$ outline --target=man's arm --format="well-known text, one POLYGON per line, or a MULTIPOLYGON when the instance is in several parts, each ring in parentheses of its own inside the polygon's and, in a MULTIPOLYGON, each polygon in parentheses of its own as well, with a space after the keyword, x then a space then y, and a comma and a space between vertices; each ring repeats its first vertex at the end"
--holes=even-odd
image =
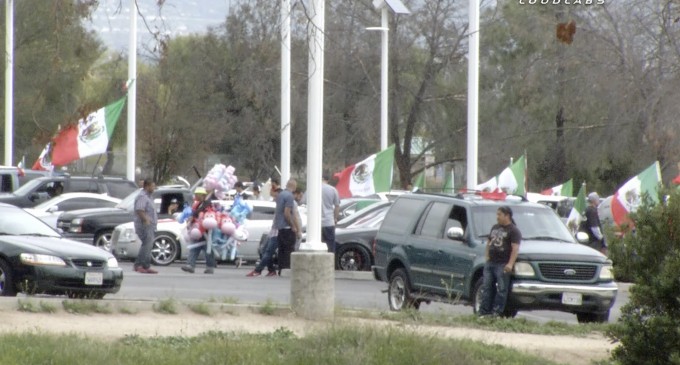
POLYGON ((509 273, 512 271, 514 265, 518 255, 519 249, 519 243, 511 243, 511 253, 510 258, 508 262, 504 268, 504 272, 509 273))
POLYGON ((143 224, 144 225, 148 225, 150 224, 150 220, 148 216, 144 210, 135 210, 136 213, 140 218, 143 224))
POLYGON ((337 204, 336 203, 334 210, 334 219, 336 225, 339 219, 340 206, 337 204))
POLYGON ((289 226, 295 231, 297 227, 295 223, 295 218, 293 217, 292 210, 290 207, 284 207, 284 217, 289 226))

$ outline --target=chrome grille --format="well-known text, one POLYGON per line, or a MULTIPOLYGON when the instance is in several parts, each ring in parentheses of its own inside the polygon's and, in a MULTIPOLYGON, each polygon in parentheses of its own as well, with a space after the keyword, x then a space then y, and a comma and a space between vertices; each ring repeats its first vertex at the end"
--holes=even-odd
POLYGON ((73 259, 72 261, 75 266, 79 268, 100 268, 104 267, 105 263, 106 262, 101 260, 83 259, 73 259))
POLYGON ((58 221, 57 223, 57 227, 63 229, 61 230, 66 231, 68 230, 70 226, 70 222, 64 221, 58 221))
POLYGON ((597 269, 597 265, 584 265, 564 263, 539 263, 539 268, 542 276, 547 279, 556 280, 583 281, 589 281, 594 279, 597 269))

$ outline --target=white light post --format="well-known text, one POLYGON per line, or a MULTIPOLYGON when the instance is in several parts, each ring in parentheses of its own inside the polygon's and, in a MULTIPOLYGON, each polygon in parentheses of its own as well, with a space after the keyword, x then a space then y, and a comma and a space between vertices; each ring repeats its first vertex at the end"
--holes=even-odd
POLYGON ((129 180, 136 182, 135 175, 136 145, 136 87, 138 83, 136 78, 137 42, 137 9, 135 0, 130 0, 130 31, 128 63, 128 79, 130 83, 128 87, 127 132, 127 145, 126 176, 129 180))
POLYGON ((479 0, 469 0, 469 30, 468 75, 468 110, 467 121, 468 125, 467 132, 467 189, 474 190, 477 184, 478 158, 478 102, 479 62, 479 23, 480 19, 479 14, 479 0))
POLYGON ((6 0, 6 49, 5 72, 5 146, 4 150, 5 158, 5 165, 11 166, 13 158, 13 68, 14 42, 13 33, 14 11, 13 0, 6 0))
POLYGON ((290 117, 290 85, 291 63, 290 15, 291 9, 290 0, 281 0, 281 19, 281 177, 280 183, 284 186, 290 177, 290 134, 291 130, 290 117))
POLYGON ((381 39, 381 108, 380 149, 383 150, 387 148, 388 144, 388 102, 389 98, 388 83, 388 37, 389 33, 388 14, 390 9, 396 14, 410 14, 410 12, 400 0, 374 0, 373 4, 376 9, 381 10, 381 27, 370 27, 365 29, 370 30, 379 30, 382 32, 381 39))

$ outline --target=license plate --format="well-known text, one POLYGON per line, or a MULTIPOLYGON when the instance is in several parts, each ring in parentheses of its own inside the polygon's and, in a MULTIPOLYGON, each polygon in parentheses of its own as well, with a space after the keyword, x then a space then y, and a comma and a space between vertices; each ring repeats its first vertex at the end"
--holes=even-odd
POLYGON ((582 294, 578 293, 574 293, 564 292, 562 295, 562 304, 569 305, 582 305, 582 294))
POLYGON ((99 272, 86 272, 85 275, 85 285, 97 285, 101 286, 103 283, 103 273, 99 272))

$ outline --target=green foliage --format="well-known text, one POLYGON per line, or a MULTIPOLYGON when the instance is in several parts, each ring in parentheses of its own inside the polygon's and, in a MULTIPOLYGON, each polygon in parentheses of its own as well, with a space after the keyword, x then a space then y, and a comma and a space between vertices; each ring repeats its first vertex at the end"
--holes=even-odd
POLYGON ((90 314, 94 313, 105 314, 110 314, 112 311, 108 304, 95 301, 91 300, 64 300, 62 303, 63 309, 69 313, 78 314, 90 314))
POLYGON ((158 313, 167 314, 177 314, 178 312, 176 299, 171 298, 161 300, 153 305, 153 310, 158 313))
POLYGON ((632 217, 635 222, 635 232, 627 234, 622 241, 630 251, 637 253, 636 260, 630 260, 630 269, 635 285, 630 288, 630 301, 622 309, 622 313, 619 323, 613 326, 609 334, 613 340, 619 341, 621 345, 614 350, 613 357, 622 364, 659 364, 680 363, 680 306, 678 306, 678 293, 680 293, 680 281, 677 276, 680 270, 680 192, 674 190, 660 193, 659 197, 663 202, 663 194, 670 194, 666 204, 651 205, 651 200, 647 197, 632 217))
POLYGON ((203 315, 206 316, 210 316, 214 315, 210 307, 205 303, 199 303, 195 304, 189 304, 187 305, 191 311, 197 314, 203 315))
POLYGON ((273 315, 275 311, 275 304, 272 300, 271 298, 268 298, 264 304, 259 308, 259 313, 262 314, 269 315, 273 315))
POLYGON ((284 364, 309 365, 323 364, 334 365, 368 365, 389 364, 393 365, 430 364, 474 365, 499 364, 510 365, 553 364, 549 361, 498 345, 487 345, 468 340, 454 340, 432 335, 424 335, 408 329, 351 327, 338 326, 312 332, 304 337, 298 337, 287 328, 280 328, 273 332, 264 334, 252 334, 217 332, 210 332, 194 337, 152 337, 129 336, 119 340, 98 340, 75 335, 13 334, 0 336, 0 364, 85 364, 120 365, 145 363, 170 365, 199 364, 261 364, 265 365, 284 364))
POLYGON ((34 313, 52 313, 56 312, 57 308, 52 304, 48 302, 41 301, 37 304, 33 301, 29 299, 24 300, 18 299, 18 311, 34 313))

